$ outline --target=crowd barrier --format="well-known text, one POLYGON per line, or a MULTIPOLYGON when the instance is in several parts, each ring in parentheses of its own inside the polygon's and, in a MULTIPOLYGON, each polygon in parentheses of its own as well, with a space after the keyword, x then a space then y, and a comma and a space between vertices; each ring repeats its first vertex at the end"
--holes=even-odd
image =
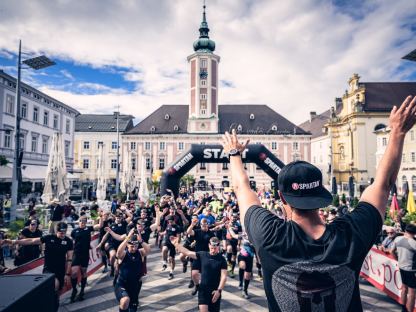
MULTIPOLYGON (((400 295, 402 284, 397 261, 391 256, 373 247, 366 256, 360 274, 364 278, 374 286, 398 302, 400 302, 400 295)), ((43 258, 40 258, 9 271, 7 274, 41 274, 43 266, 43 258)), ((98 234, 95 234, 92 238, 91 242, 90 257, 88 268, 88 275, 92 274, 102 266, 100 254, 95 248, 98 244, 98 234)))
MULTIPOLYGON (((96 271, 102 266, 101 257, 99 251, 97 251, 95 247, 99 244, 99 234, 92 235, 90 247, 91 246, 90 252, 89 263, 87 271, 88 276, 92 274, 96 271)), ((19 274, 42 274, 43 267, 44 261, 43 257, 42 257, 25 264, 21 266, 15 268, 7 272, 6 275, 19 274)), ((61 294, 71 288, 67 285, 63 290, 61 294)))

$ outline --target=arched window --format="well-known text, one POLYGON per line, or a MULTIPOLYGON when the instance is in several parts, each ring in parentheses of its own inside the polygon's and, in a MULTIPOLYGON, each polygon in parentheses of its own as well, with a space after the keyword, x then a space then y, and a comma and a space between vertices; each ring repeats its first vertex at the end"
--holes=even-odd
POLYGON ((386 125, 381 123, 379 124, 377 124, 374 129, 374 131, 380 130, 381 129, 386 128, 386 125))

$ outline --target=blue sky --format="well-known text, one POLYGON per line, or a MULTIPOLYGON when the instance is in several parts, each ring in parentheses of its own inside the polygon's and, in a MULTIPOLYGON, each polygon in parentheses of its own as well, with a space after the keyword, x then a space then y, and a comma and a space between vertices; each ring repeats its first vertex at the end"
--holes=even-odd
MULTIPOLYGON (((207 16, 211 37, 216 43, 216 52, 221 58, 219 73, 220 81, 219 104, 267 104, 293 122, 300 123, 308 118, 310 111, 322 112, 333 105, 333 99, 342 95, 352 74, 357 72, 363 81, 416 81, 416 64, 400 58, 415 48, 416 16, 414 0, 385 1, 381 0, 364 1, 324 0, 207 0, 207 16)), ((197 39, 202 10, 202 0, 148 0, 126 1, 99 0, 83 1, 23 0, 0 2, 0 68, 15 76, 16 51, 20 37, 24 50, 36 55, 43 53, 55 60, 58 65, 37 72, 30 70, 23 72, 23 80, 84 113, 110 113, 119 103, 123 113, 129 113, 141 120, 162 104, 189 104, 189 69, 186 57, 193 53, 192 42, 197 39)))

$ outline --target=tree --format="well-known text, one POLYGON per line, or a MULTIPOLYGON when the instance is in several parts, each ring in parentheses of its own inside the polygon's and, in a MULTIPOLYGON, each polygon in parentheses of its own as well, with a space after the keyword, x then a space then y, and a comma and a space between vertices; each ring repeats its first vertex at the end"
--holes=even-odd
POLYGON ((332 205, 336 207, 339 207, 340 203, 340 199, 338 194, 334 194, 336 195, 333 195, 333 198, 332 205))
POLYGON ((9 162, 4 155, 0 155, 0 166, 6 166, 9 162))
POLYGON ((189 189, 189 186, 195 183, 195 179, 192 174, 187 174, 183 176, 180 180, 180 185, 185 184, 188 189, 189 189))
POLYGON ((347 201, 345 193, 342 193, 341 200, 342 204, 345 205, 347 201))

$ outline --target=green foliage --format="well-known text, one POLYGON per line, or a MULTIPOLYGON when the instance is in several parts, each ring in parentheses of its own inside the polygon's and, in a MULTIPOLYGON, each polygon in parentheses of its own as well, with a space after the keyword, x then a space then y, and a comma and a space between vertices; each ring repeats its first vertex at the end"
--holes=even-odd
POLYGON ((351 201, 350 205, 352 208, 356 208, 359 202, 359 199, 356 197, 354 197, 351 201))
POLYGON ((336 195, 333 195, 333 199, 332 204, 333 206, 338 207, 340 206, 340 199, 338 194, 334 194, 336 195))
POLYGON ((403 217, 403 221, 406 223, 411 223, 415 224, 416 222, 416 213, 408 213, 403 217))
POLYGON ((346 196, 344 192, 341 197, 341 201, 343 205, 344 203, 344 206, 347 202, 346 196))
POLYGON ((195 183, 195 179, 193 175, 189 174, 187 174, 183 176, 180 180, 180 185, 186 185, 188 188, 191 184, 195 183))
POLYGON ((9 237, 13 239, 17 238, 18 234, 24 227, 24 225, 25 221, 22 219, 17 219, 17 220, 10 223, 8 228, 8 232, 7 233, 9 237))
POLYGON ((0 166, 6 166, 9 162, 4 155, 0 155, 0 166))

